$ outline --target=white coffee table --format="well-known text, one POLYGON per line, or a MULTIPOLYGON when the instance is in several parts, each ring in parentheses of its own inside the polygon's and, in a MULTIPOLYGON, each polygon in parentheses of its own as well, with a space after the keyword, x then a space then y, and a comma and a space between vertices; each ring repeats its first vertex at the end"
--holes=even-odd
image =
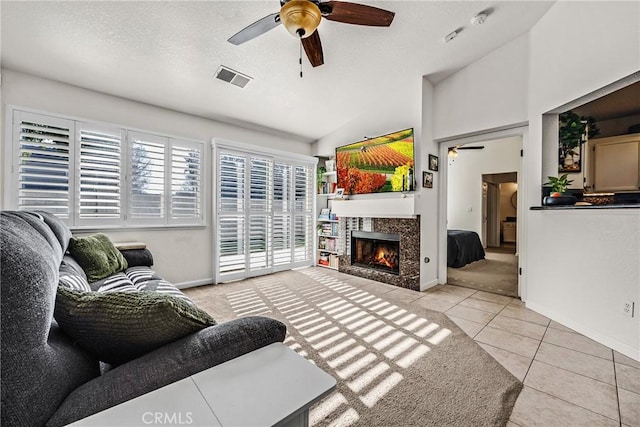
POLYGON ((332 392, 337 384, 334 378, 281 343, 274 343, 194 375, 71 424, 75 426, 128 426, 173 425, 234 427, 275 426, 281 427, 308 426, 309 407, 332 392))

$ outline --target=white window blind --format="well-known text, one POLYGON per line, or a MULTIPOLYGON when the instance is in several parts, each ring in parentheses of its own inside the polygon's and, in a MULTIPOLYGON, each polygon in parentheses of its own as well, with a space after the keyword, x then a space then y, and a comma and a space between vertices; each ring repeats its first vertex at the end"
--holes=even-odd
POLYGON ((249 264, 249 270, 253 272, 259 270, 268 268, 271 264, 271 253, 272 249, 270 244, 271 232, 271 216, 272 184, 271 180, 272 168, 272 163, 269 159, 252 156, 250 162, 249 201, 249 251, 250 255, 249 264))
POLYGON ((295 195, 294 206, 294 238, 295 242, 294 261, 301 262, 311 258, 314 248, 314 236, 313 229, 314 225, 313 210, 313 199, 314 191, 313 168, 309 166, 296 166, 294 180, 295 195))
POLYGON ((70 191, 72 187, 72 177, 69 173, 73 155, 70 144, 73 133, 74 125, 72 121, 26 112, 19 112, 14 117, 14 138, 17 155, 17 163, 14 167, 16 186, 10 190, 17 196, 15 201, 17 209, 26 210, 46 210, 55 214, 64 219, 70 220, 72 195, 70 191))
POLYGON ((77 130, 79 169, 79 207, 78 211, 79 219, 79 224, 114 222, 120 222, 122 218, 121 204, 122 200, 121 190, 122 164, 121 129, 85 123, 77 123, 77 130))
POLYGON ((128 130, 121 127, 71 119, 10 107, 13 129, 9 163, 12 172, 5 181, 9 209, 32 210, 46 210, 62 218, 72 227, 204 225, 203 205, 204 163, 204 143, 128 130))
POLYGON ((171 139, 171 197, 170 220, 173 222, 200 221, 203 215, 202 208, 203 154, 203 148, 201 144, 191 143, 184 141, 171 139))
POLYGON ((231 153, 220 153, 218 161, 217 200, 218 218, 217 222, 218 230, 218 256, 220 273, 227 275, 232 274, 243 274, 246 268, 245 245, 245 208, 244 204, 246 181, 245 182, 247 160, 244 156, 231 153))
POLYGON ((169 139, 154 135, 131 132, 128 135, 129 145, 131 152, 129 172, 129 218, 135 222, 156 223, 162 223, 165 218, 165 181, 166 169, 165 154, 169 139))
POLYGON ((273 258, 274 266, 288 265, 293 260, 292 247, 292 211, 293 205, 292 182, 292 166, 288 164, 279 162, 274 163, 273 221, 272 236, 273 234, 273 258))

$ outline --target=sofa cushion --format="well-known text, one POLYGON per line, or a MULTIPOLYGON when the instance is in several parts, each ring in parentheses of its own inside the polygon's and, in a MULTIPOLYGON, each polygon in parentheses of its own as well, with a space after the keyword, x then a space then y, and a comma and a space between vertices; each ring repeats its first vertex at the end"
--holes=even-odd
POLYGON ((119 272, 91 285, 93 289, 98 283, 99 285, 96 291, 101 292, 138 292, 138 289, 136 287, 126 275, 124 272, 119 272))
POLYGON ((155 279, 140 283, 136 286, 140 291, 147 292, 156 292, 182 299, 190 304, 195 305, 195 303, 190 299, 174 285, 167 281, 163 279, 155 279))
POLYGON ((71 255, 65 254, 63 258, 59 268, 59 272, 61 276, 67 274, 79 275, 83 277, 85 281, 87 281, 87 277, 83 269, 71 255))
POLYGON ((90 236, 79 238, 71 238, 69 245, 69 251, 86 273, 89 282, 94 282, 126 269, 127 263, 122 254, 116 248, 108 237, 101 233, 90 236))
POLYGON ((58 285, 66 288, 81 291, 91 291, 91 287, 87 281, 83 276, 75 274, 60 274, 58 285))
POLYGON ((136 287, 150 280, 156 279, 160 279, 160 277, 156 275, 155 271, 154 271, 147 267, 137 266, 128 268, 125 272, 126 275, 136 287))
POLYGON ((119 292, 108 293, 92 292, 80 292, 59 286, 56 298, 55 317, 60 327, 80 345, 100 360, 115 365, 134 359, 165 344, 209 326, 216 324, 215 320, 205 312, 179 298, 154 292, 139 292, 135 293, 119 292))

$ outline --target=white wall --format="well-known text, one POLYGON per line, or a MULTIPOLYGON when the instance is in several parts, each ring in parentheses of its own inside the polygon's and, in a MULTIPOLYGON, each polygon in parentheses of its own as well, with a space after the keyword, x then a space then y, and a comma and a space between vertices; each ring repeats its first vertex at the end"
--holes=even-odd
POLYGON ((482 175, 498 173, 519 172, 520 166, 521 137, 511 137, 498 140, 487 141, 480 144, 486 148, 479 150, 459 150, 458 158, 448 158, 448 171, 447 194, 448 203, 447 212, 447 228, 452 229, 459 229, 473 231, 482 237, 482 175))
POLYGON ((458 136, 484 129, 498 128, 507 125, 525 122, 527 118, 528 40, 529 35, 525 34, 499 48, 436 85, 434 93, 433 135, 436 140, 451 136, 458 136))
MULTIPOLYGON (((464 69, 436 87, 434 126, 438 139, 470 132, 478 132, 525 119, 529 124, 529 133, 524 145, 525 170, 520 185, 527 207, 540 205, 540 186, 543 181, 542 156, 556 157, 557 153, 542 153, 543 114, 640 70, 640 28, 637 24, 640 13, 640 2, 556 2, 528 34, 528 44, 517 40, 464 69), (503 85, 512 88, 511 93, 496 92, 496 103, 471 91, 465 93, 461 90, 471 82, 481 83, 493 88, 503 85), (452 98, 464 113, 453 119, 440 112, 440 105, 449 106, 452 98), (526 88, 513 84, 517 78, 509 74, 519 71, 526 77, 526 88), (457 123, 465 117, 477 115, 479 119, 471 118, 472 124, 457 123), (529 69, 516 67, 525 57, 529 69), (518 109, 514 114, 503 107, 508 105, 518 109), (526 108, 520 103, 527 99, 526 108), (512 49, 517 45, 524 51, 512 49)), ((640 359, 640 327, 639 316, 632 318, 620 316, 617 310, 625 299, 633 299, 638 306, 640 298, 638 272, 622 266, 638 266, 640 235, 637 230, 640 210, 634 210, 622 221, 611 211, 561 211, 550 214, 527 210, 519 214, 526 216, 524 238, 526 243, 522 282, 525 286, 524 298, 528 306, 636 359, 640 359), (563 254, 576 262, 566 263, 551 262, 548 253, 563 254), (631 233, 610 233, 615 224, 629 226, 631 233), (608 255, 597 262, 589 249, 600 255, 617 254, 615 260, 608 255), (573 238, 581 230, 582 237, 573 238), (558 235, 544 230, 554 230, 558 235)))
MULTIPOLYGON (((205 141, 205 161, 208 166, 205 191, 206 227, 186 229, 174 229, 147 231, 141 230, 110 230, 106 232, 113 241, 145 241, 153 254, 157 271, 167 279, 178 284, 210 283, 213 273, 212 219, 211 212, 211 155, 210 142, 213 136, 308 155, 312 153, 310 145, 291 138, 246 129, 137 102, 56 82, 9 70, 2 69, 2 121, 4 125, 6 105, 15 105, 85 119, 205 141)), ((0 209, 5 209, 2 205, 4 198, 4 178, 0 186, 0 209)), ((4 157, 6 132, 2 132, 3 141, 0 156, 4 157)), ((0 157, 0 165, 4 166, 4 160, 0 157)))

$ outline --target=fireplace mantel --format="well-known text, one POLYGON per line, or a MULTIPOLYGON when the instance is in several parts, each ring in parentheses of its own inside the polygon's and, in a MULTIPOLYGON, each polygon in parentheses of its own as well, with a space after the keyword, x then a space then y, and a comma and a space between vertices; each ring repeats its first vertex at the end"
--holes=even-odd
POLYGON ((381 197, 345 200, 335 199, 332 202, 332 213, 334 213, 339 217, 365 217, 388 218, 416 218, 415 205, 415 199, 413 194, 394 194, 395 197, 381 197))

